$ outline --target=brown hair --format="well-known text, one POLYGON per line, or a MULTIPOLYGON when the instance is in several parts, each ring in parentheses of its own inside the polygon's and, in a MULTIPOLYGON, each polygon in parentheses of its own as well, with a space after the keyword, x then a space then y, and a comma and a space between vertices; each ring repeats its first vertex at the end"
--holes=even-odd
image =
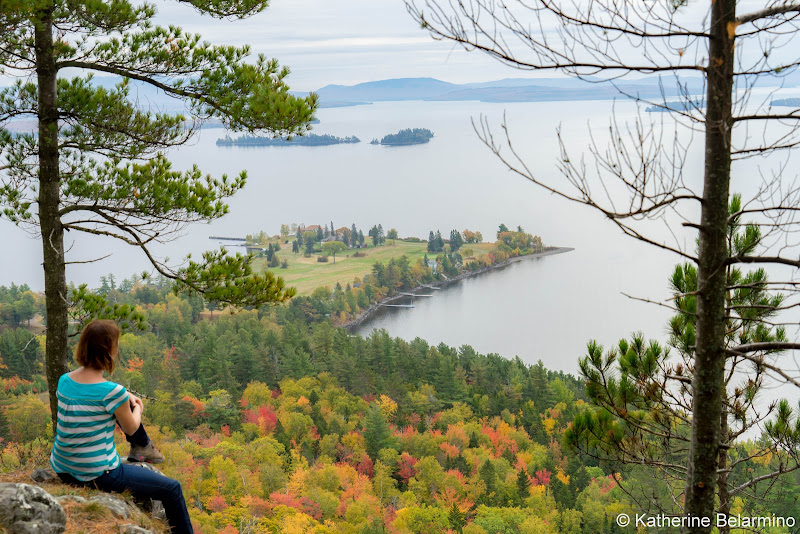
POLYGON ((82 331, 77 347, 75 357, 77 363, 85 367, 100 370, 104 370, 112 373, 114 369, 120 334, 120 329, 113 320, 94 320, 87 324, 82 331))

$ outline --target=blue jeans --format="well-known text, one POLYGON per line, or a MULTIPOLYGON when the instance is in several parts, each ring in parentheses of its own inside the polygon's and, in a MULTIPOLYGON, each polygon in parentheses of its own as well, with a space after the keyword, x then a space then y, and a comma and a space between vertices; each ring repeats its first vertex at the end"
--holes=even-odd
POLYGON ((108 471, 99 477, 90 481, 83 482, 76 479, 69 474, 59 473, 59 477, 65 482, 74 485, 94 487, 99 490, 110 492, 122 492, 129 489, 135 499, 141 500, 150 498, 161 501, 164 507, 169 525, 173 534, 192 534, 193 531, 185 501, 178 481, 136 465, 122 464, 116 469, 108 471))
POLYGON ((146 446, 150 443, 150 439, 141 423, 135 433, 131 435, 125 435, 127 441, 133 445, 146 446))

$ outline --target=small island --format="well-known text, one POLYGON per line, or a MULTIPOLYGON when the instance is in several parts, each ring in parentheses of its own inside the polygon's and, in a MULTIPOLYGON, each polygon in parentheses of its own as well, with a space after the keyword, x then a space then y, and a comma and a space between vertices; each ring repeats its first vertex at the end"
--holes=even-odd
POLYGON ((784 99, 780 99, 772 100, 770 103, 771 106, 777 106, 796 107, 800 108, 800 98, 786 98, 784 99))
POLYGON ((285 137, 273 138, 246 135, 233 138, 227 135, 223 138, 219 138, 216 142, 216 146, 255 146, 259 147, 264 146, 322 146, 340 144, 348 144, 359 143, 360 139, 355 136, 343 137, 339 137, 327 134, 318 135, 316 134, 311 134, 304 136, 297 136, 290 139, 285 137))
POLYGON ((374 145, 395 146, 399 146, 421 144, 429 142, 435 135, 430 130, 422 128, 416 128, 412 129, 404 129, 395 134, 391 134, 384 136, 381 140, 373 139, 370 143, 374 145))
POLYGON ((705 102, 702 100, 696 100, 692 101, 673 101, 651 106, 645 108, 645 112, 650 113, 655 113, 675 111, 684 112, 696 109, 701 109, 705 107, 705 102))

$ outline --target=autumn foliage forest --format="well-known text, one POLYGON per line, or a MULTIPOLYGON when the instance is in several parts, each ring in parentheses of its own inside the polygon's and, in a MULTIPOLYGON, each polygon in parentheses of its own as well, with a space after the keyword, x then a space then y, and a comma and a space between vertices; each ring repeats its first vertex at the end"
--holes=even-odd
MULTIPOLYGON (((376 273, 362 279, 360 288, 326 289, 279 306, 231 313, 219 311, 211 321, 200 298, 173 294, 165 281, 102 280, 111 301, 134 305, 146 316, 145 328, 126 331, 121 339, 120 364, 111 378, 146 397, 145 417, 150 433, 167 458, 162 471, 181 482, 197 533, 315 532, 378 533, 599 533, 628 532, 615 524, 616 515, 637 510, 625 487, 648 484, 668 498, 667 489, 650 479, 647 470, 604 463, 576 452, 564 438, 573 418, 588 409, 581 379, 495 354, 479 354, 471 347, 432 346, 421 339, 403 341, 378 330, 365 339, 331 325, 330 312, 351 293, 378 283, 376 273)), ((0 338, 1 470, 9 472, 46 465, 52 438, 45 383, 42 375, 43 339, 22 318, 6 313, 0 338)), ((39 295, 16 286, 0 291, 11 304, 22 300, 35 310, 39 295)), ((768 468, 772 457, 754 457, 744 466, 753 475, 768 468)), ((770 505, 775 513, 794 507, 794 494, 788 491, 770 505)), ((738 499, 733 512, 746 510, 750 504, 738 499)), ((117 437, 120 453, 128 453, 121 435, 117 437)), ((756 445, 742 441, 742 455, 756 445)))

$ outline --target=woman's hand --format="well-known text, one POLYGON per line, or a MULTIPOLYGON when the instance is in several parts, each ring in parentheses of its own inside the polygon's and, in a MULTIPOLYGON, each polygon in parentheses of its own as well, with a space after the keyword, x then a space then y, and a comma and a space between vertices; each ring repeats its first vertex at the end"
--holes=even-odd
POLYGON ((139 398, 129 393, 129 405, 123 404, 115 410, 114 415, 120 427, 126 435, 131 435, 135 433, 141 424, 142 411, 143 407, 142 402, 139 398))
POLYGON ((143 413, 143 403, 141 399, 133 394, 129 393, 129 399, 131 410, 135 411, 138 406, 140 413, 143 413))

